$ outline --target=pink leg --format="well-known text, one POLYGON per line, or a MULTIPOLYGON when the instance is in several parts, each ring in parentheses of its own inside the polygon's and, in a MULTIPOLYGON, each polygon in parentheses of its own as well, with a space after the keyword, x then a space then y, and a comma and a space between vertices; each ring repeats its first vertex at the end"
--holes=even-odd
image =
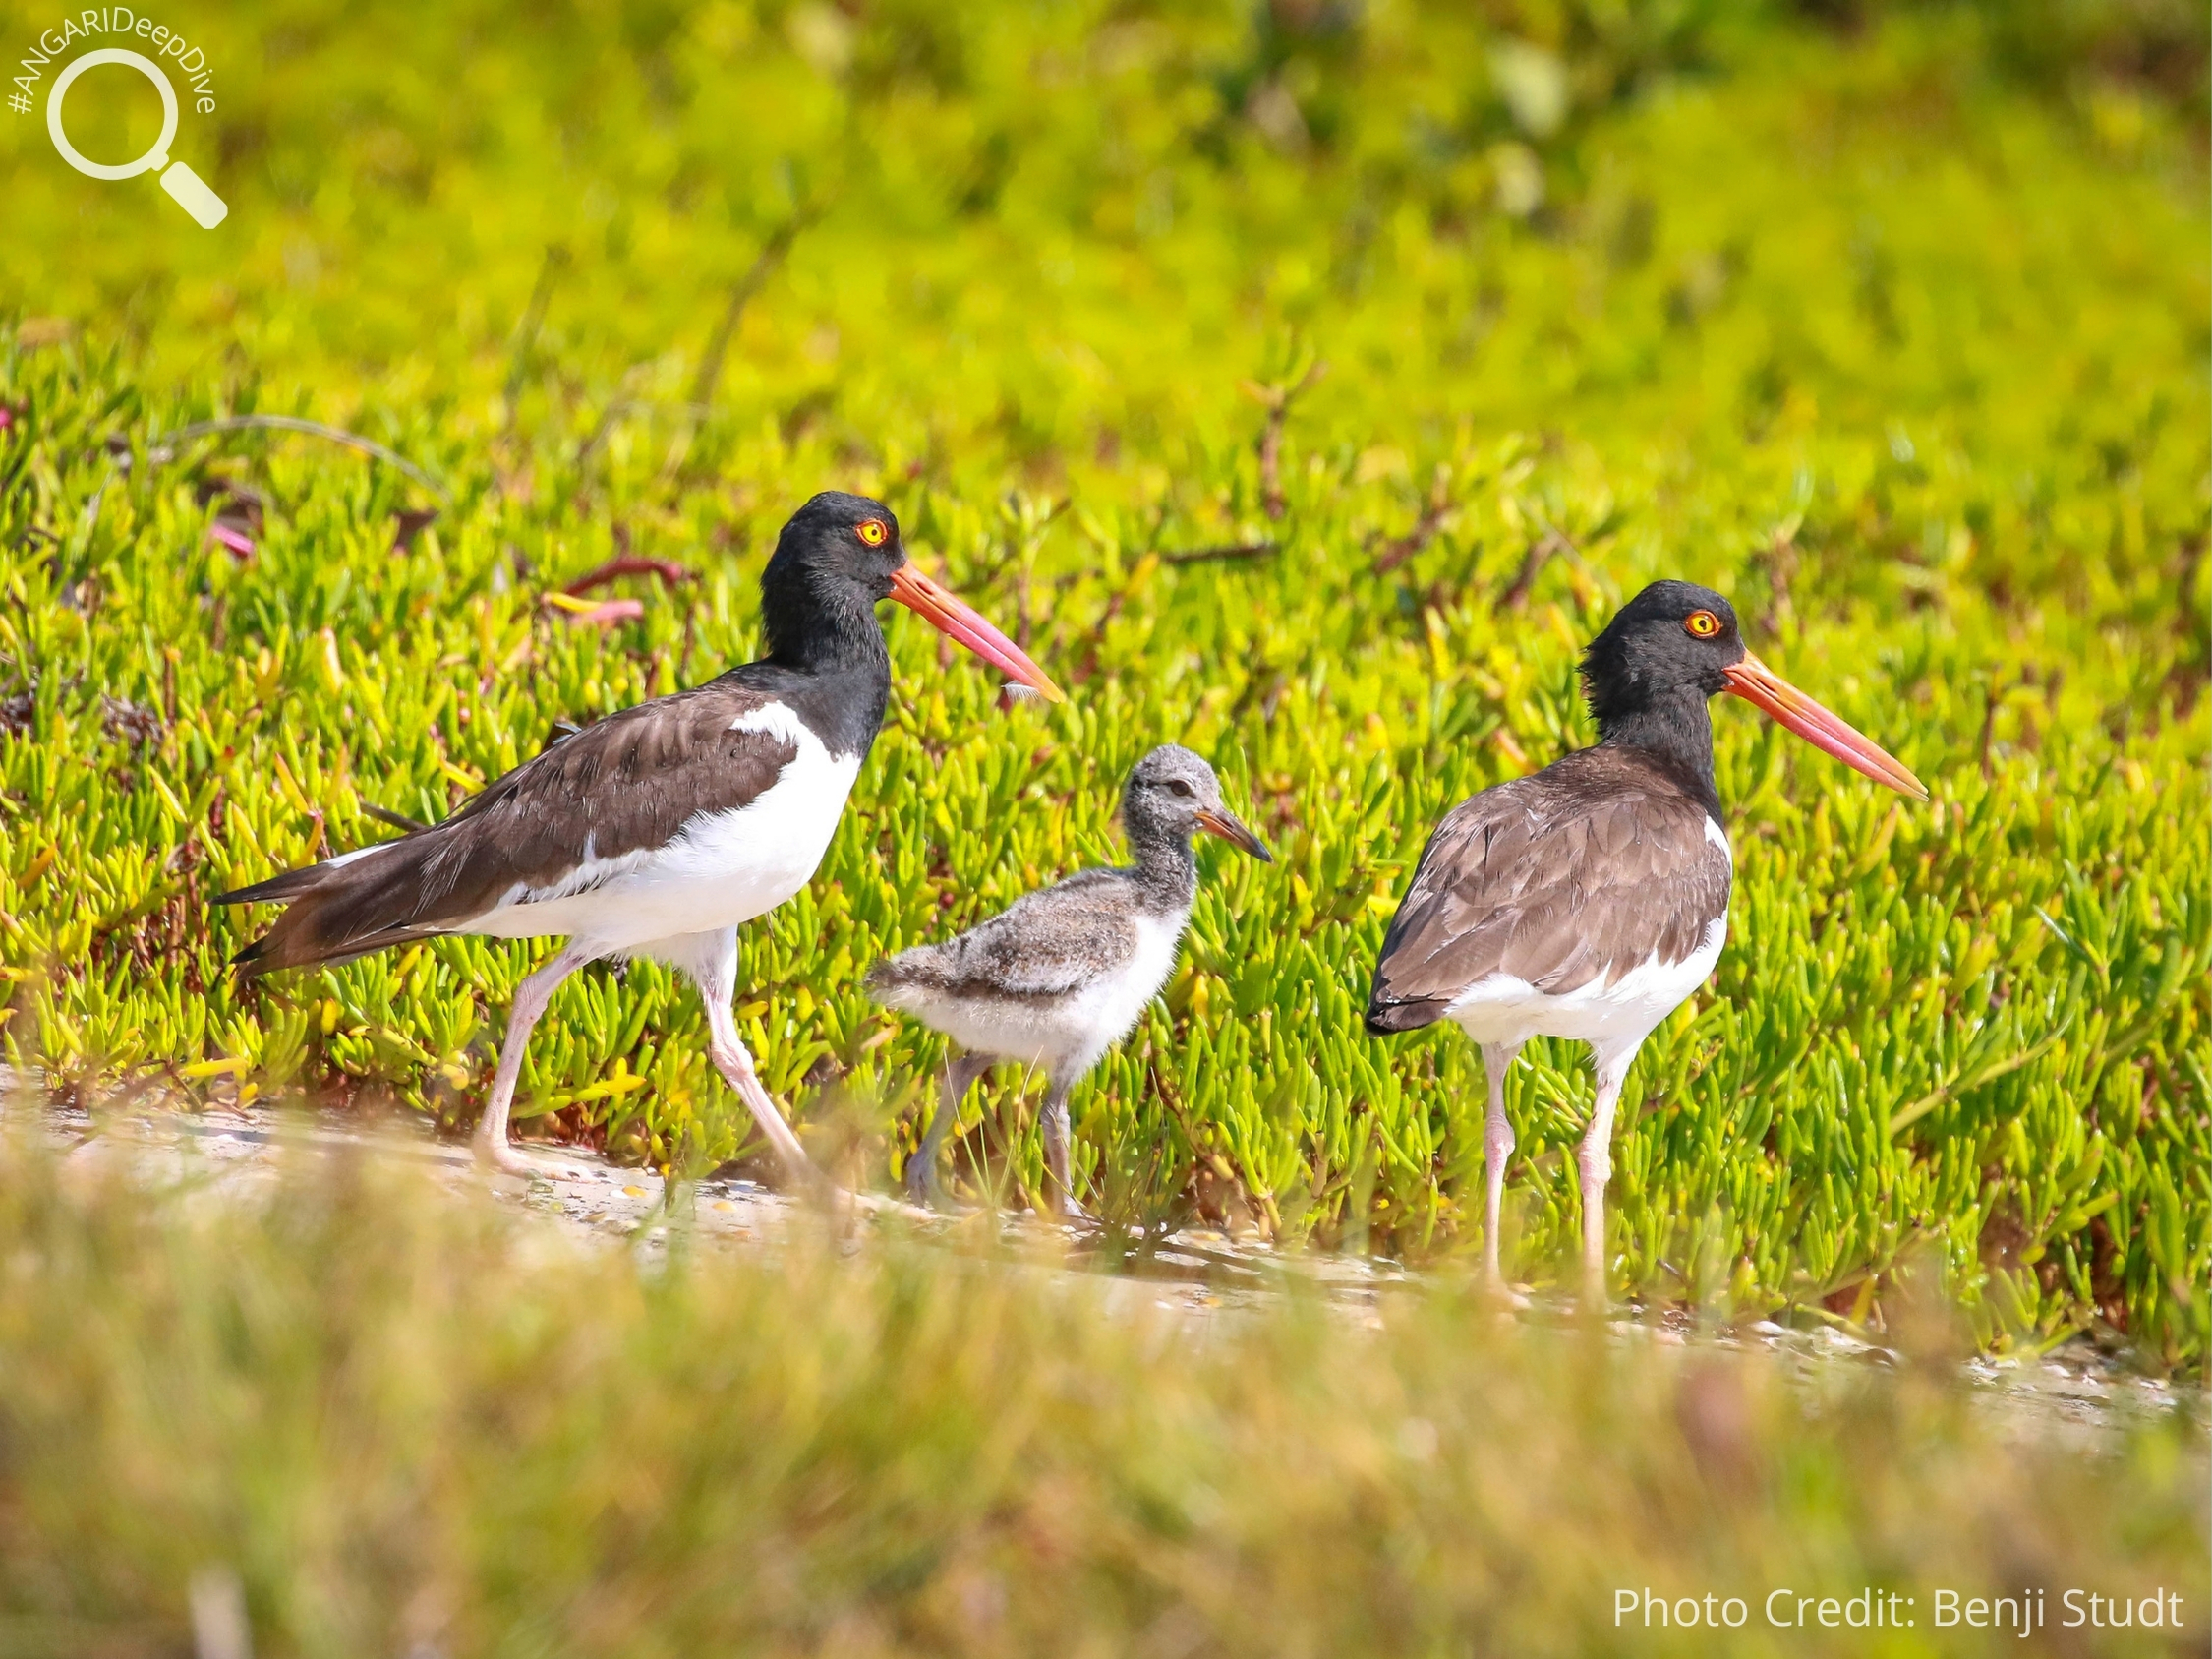
POLYGON ((744 1103, 789 1174, 811 1180, 820 1179, 795 1135, 760 1080, 752 1058, 738 1037, 732 1006, 738 957, 734 927, 698 936, 696 950, 683 965, 699 987, 708 1018, 710 1033, 709 1054, 713 1064, 744 1103))
POLYGON ((1607 1304, 1607 1268, 1605 1244, 1605 1191, 1611 1171, 1610 1149, 1615 1110, 1628 1068, 1641 1041, 1625 1050, 1594 1050, 1595 1097, 1592 1121, 1577 1155, 1583 1206, 1585 1300, 1589 1309, 1602 1313, 1607 1304))
POLYGON ((1499 1249, 1502 1193, 1507 1162, 1515 1146, 1515 1137, 1504 1108, 1505 1079, 1521 1049, 1520 1042, 1483 1044, 1488 1098, 1484 1132, 1485 1189, 1484 1275, 1492 1289, 1503 1287, 1499 1249))
POLYGON ((547 1173, 549 1167, 517 1152, 508 1141, 510 1107, 530 1035, 560 984, 572 972, 594 960, 599 953, 572 940, 545 965, 518 984, 489 1099, 475 1137, 478 1155, 509 1173, 547 1173))

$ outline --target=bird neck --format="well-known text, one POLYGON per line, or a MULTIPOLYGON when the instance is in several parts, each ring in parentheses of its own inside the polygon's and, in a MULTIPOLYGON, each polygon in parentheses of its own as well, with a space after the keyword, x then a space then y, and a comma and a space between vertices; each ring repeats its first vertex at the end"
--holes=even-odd
POLYGON ((849 585, 822 583, 812 592, 803 577, 772 563, 761 599, 766 651, 761 659, 728 672, 728 678, 786 703, 820 739, 834 758, 867 755, 887 710, 891 677, 889 655, 871 606, 849 585))
POLYGON ((773 563, 762 587, 762 620, 766 642, 765 660, 802 674, 828 676, 871 672, 881 677, 888 688, 890 666, 888 651, 872 602, 847 580, 817 575, 804 569, 778 569, 773 563))
POLYGON ((1196 879, 1195 860, 1189 835, 1140 818, 1124 823, 1135 859, 1133 868, 1135 884, 1151 909, 1164 913, 1188 911, 1194 898, 1196 879))
POLYGON ((1686 686, 1647 699, 1628 709, 1615 709, 1600 717, 1601 744, 1635 750, 1660 763, 1718 822, 1722 811, 1716 785, 1710 713, 1706 693, 1694 687, 1686 686))

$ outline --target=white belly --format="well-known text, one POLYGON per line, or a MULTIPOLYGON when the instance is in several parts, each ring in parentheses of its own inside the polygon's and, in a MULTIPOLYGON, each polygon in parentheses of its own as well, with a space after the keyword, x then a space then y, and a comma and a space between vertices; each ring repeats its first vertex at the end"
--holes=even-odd
POLYGON ((1712 920, 1698 949, 1680 962, 1650 961, 1565 993, 1549 993, 1509 975, 1491 975, 1463 993, 1446 1012, 1477 1043, 1519 1043, 1539 1035, 1584 1040, 1598 1050, 1631 1050, 1709 978, 1726 942, 1725 914, 1712 920))
POLYGON ((857 754, 833 759, 812 733, 782 711, 798 752, 772 787, 743 807, 695 817, 668 845, 603 859, 589 858, 556 888, 518 891, 462 929, 503 937, 567 934, 615 954, 674 936, 728 928, 760 916, 797 893, 813 875, 833 837, 859 767, 857 754))
POLYGON ((892 1000, 972 1051, 1039 1066, 1053 1075, 1071 1080, 1087 1072, 1107 1050, 1130 1032, 1173 972, 1185 917, 1138 917, 1136 951, 1118 969, 1056 1000, 1031 1002, 909 992, 892 1000))

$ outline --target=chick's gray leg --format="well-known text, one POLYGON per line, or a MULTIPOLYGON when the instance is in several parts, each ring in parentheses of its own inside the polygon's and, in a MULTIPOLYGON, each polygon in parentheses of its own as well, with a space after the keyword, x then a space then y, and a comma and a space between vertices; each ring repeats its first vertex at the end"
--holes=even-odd
POLYGON ((1086 1215, 1075 1198, 1070 1172, 1070 1149, 1071 1123, 1068 1098, 1073 1085, 1054 1078, 1042 1108, 1041 1125, 1045 1155, 1054 1190, 1054 1200, 1063 1215, 1079 1218, 1086 1215))
POLYGON ((927 1127, 921 1144, 905 1163, 904 1182, 910 1199, 918 1205, 940 1204, 944 1196, 937 1164, 942 1145, 959 1120, 961 1104, 970 1087, 993 1065, 994 1056, 969 1053, 953 1056, 947 1068, 942 1098, 927 1127))

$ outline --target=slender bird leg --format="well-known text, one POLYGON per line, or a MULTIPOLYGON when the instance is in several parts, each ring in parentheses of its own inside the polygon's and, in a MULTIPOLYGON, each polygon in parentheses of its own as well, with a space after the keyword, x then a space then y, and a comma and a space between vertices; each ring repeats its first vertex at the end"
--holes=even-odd
POLYGON ((941 1205, 944 1196, 937 1162, 943 1143, 958 1121, 962 1101, 975 1081, 993 1065, 995 1056, 963 1052, 948 1062, 941 1100, 915 1153, 906 1161, 903 1174, 908 1197, 917 1205, 941 1205))
POLYGON ((754 1061, 738 1036, 732 1008, 738 959, 735 927, 658 941, 651 949, 654 956, 686 972, 700 990, 709 1026, 709 1056, 719 1073, 745 1103, 758 1127, 773 1146, 784 1168, 796 1183, 831 1199, 839 1208, 881 1214, 902 1212, 919 1218, 927 1215, 895 1200, 848 1191, 815 1166, 757 1073, 754 1061))
POLYGON ((1617 1101, 1636 1048, 1624 1051, 1594 1049, 1595 1098, 1591 1124, 1577 1155, 1583 1205, 1585 1298, 1587 1310, 1602 1313, 1607 1303, 1604 1211, 1606 1187, 1611 1173, 1610 1144, 1617 1101))
POLYGON ((1054 1078, 1041 1111, 1041 1126, 1047 1164, 1055 1191, 1055 1200, 1062 1215, 1081 1219, 1086 1214, 1075 1198, 1069 1166, 1071 1125, 1068 1098, 1072 1084, 1054 1078))
POLYGON ((696 936, 696 945, 683 965, 699 988, 709 1023, 709 1053, 714 1066, 743 1101, 790 1175, 809 1182, 824 1179, 808 1158, 796 1137, 759 1078, 752 1058, 739 1037, 732 1009, 737 964, 736 930, 727 928, 696 936))
POLYGON ((806 1155, 796 1136, 758 1077, 754 1062, 738 1036, 729 1002, 709 1002, 710 1057, 720 1073, 748 1107, 757 1125, 771 1143, 789 1175, 804 1180, 823 1179, 806 1155))
POLYGON ((556 988, 572 972, 594 960, 598 952, 570 940, 552 960, 517 985, 490 1096, 474 1140, 479 1155, 505 1172, 528 1175, 552 1173, 552 1167, 517 1151, 508 1141, 509 1113, 530 1035, 552 1000, 556 988))
POLYGON ((1501 1204, 1506 1166, 1515 1146, 1515 1137, 1505 1110, 1505 1079, 1523 1045, 1518 1042, 1484 1043, 1482 1050, 1488 1095, 1484 1141, 1486 1194, 1485 1203, 1484 1267, 1488 1285, 1494 1292, 1504 1289, 1499 1255, 1501 1204))

